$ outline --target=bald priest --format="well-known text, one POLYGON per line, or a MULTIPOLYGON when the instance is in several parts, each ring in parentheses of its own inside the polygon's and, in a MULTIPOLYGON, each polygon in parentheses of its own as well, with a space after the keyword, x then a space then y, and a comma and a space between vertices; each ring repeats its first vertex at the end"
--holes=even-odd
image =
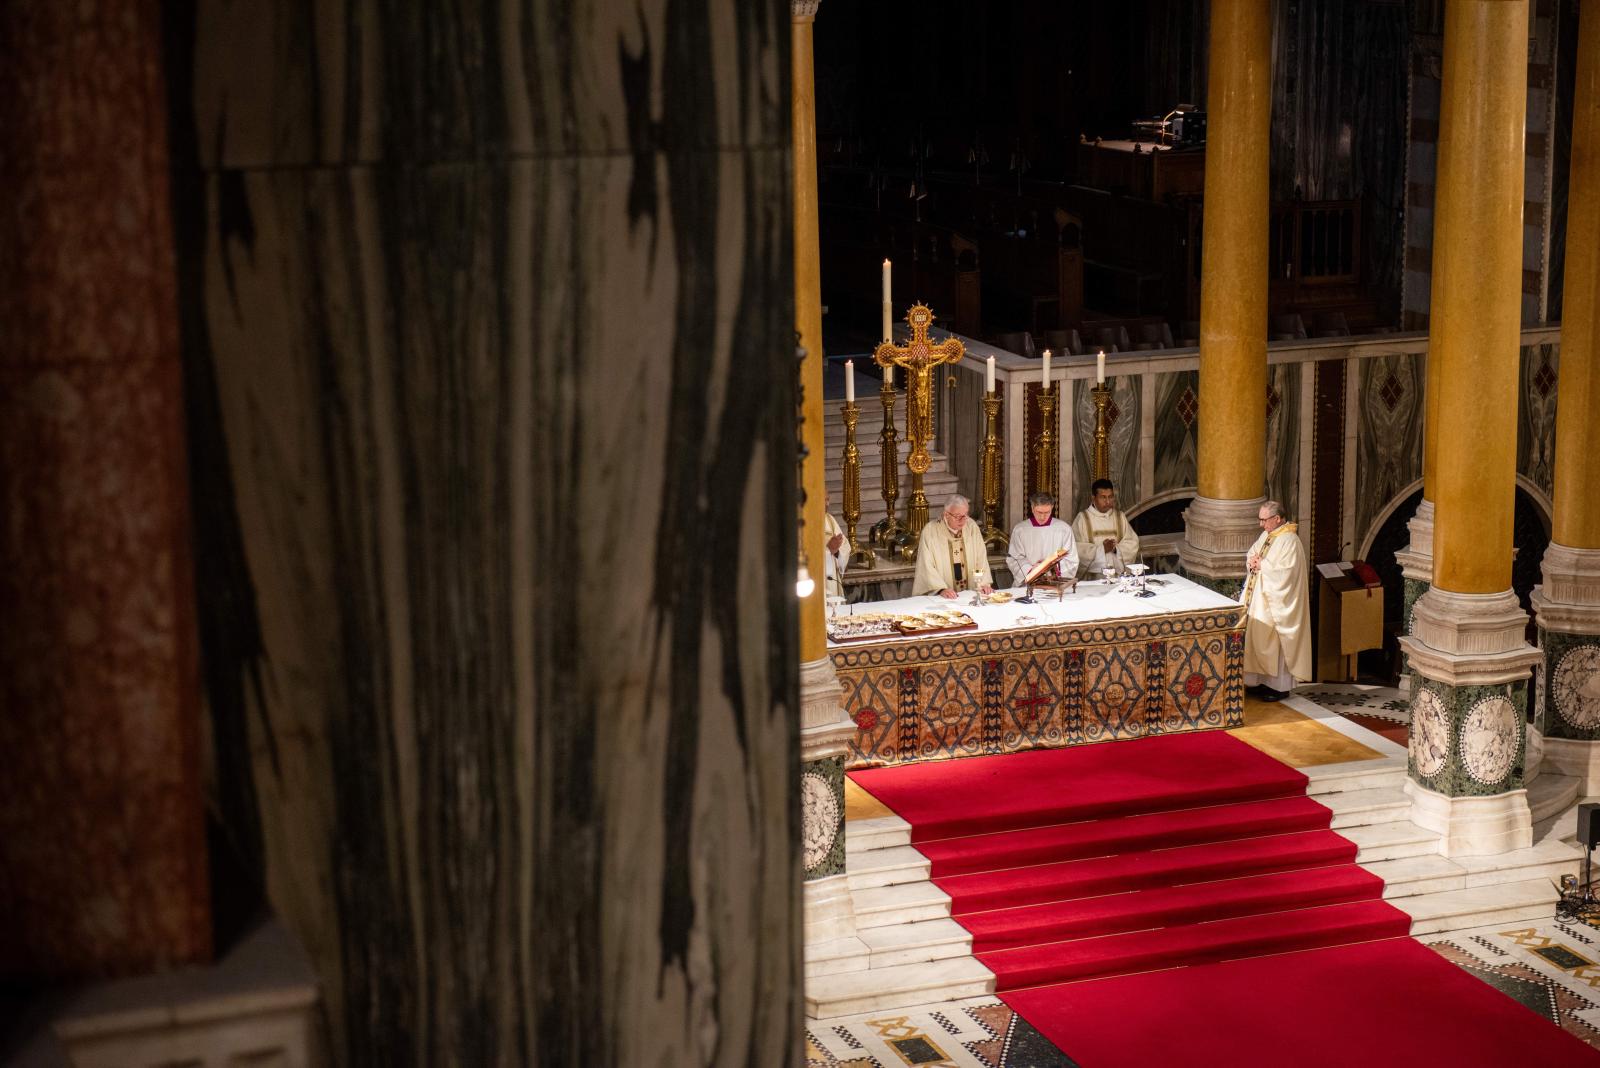
POLYGON ((969 501, 962 495, 953 495, 946 502, 941 517, 930 521, 921 532, 916 553, 916 565, 912 590, 913 595, 935 594, 953 599, 963 590, 978 590, 986 595, 993 590, 982 529, 969 519, 969 501))

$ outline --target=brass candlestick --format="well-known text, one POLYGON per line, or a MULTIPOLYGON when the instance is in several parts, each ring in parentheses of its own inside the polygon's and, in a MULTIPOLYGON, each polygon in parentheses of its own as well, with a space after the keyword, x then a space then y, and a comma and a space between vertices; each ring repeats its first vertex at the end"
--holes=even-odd
POLYGON ((981 481, 983 505, 985 543, 990 549, 1002 550, 1008 547, 1009 537, 999 526, 999 505, 1001 494, 1001 462, 998 429, 998 417, 1001 401, 997 392, 988 392, 983 399, 986 429, 981 454, 981 481))
POLYGON ((1111 388, 1103 382, 1091 388, 1095 412, 1095 427, 1091 460, 1093 479, 1109 479, 1109 429, 1107 418, 1111 395, 1111 388))
POLYGON ((1035 488, 1037 492, 1047 493, 1059 501, 1058 482, 1059 474, 1056 448, 1055 411, 1057 400, 1053 383, 1047 388, 1041 388, 1037 394, 1041 417, 1041 428, 1035 451, 1035 488))
POLYGON ((880 390, 880 399, 883 406, 883 424, 880 433, 881 471, 881 491, 885 506, 885 517, 869 529, 869 542, 883 549, 886 555, 892 556, 904 548, 910 539, 897 516, 898 480, 899 459, 897 434, 895 424, 896 392, 887 375, 880 390))
POLYGON ((856 426, 860 412, 859 406, 854 401, 847 401, 840 408, 845 428, 845 442, 842 459, 843 488, 842 512, 845 524, 845 534, 850 548, 849 563, 852 567, 872 568, 875 564, 875 554, 868 548, 859 544, 856 535, 856 528, 860 515, 860 453, 855 441, 856 426))
MULTIPOLYGON (((912 492, 907 520, 908 532, 915 539, 928 521, 928 504, 923 487, 923 476, 932 464, 926 443, 932 437, 933 373, 942 364, 959 362, 965 350, 962 342, 952 336, 935 342, 927 335, 933 321, 931 309, 920 303, 912 306, 907 315, 910 332, 908 343, 902 347, 887 339, 876 348, 873 358, 884 369, 899 366, 907 372, 907 437, 912 447, 906 464, 912 475, 912 492)), ((907 560, 914 558, 914 546, 911 552, 902 551, 901 556, 907 560)))

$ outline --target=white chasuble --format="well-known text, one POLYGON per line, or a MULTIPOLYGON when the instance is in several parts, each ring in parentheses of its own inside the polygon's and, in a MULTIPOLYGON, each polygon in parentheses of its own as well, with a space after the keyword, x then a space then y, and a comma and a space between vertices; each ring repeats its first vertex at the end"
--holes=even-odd
POLYGON ((1247 611, 1246 638, 1243 662, 1244 673, 1276 678, 1286 673, 1303 682, 1313 678, 1313 658, 1310 629, 1307 557, 1294 523, 1285 523, 1269 533, 1264 532, 1253 545, 1249 553, 1261 555, 1260 570, 1248 577, 1245 592, 1247 611))
POLYGON ((1102 570, 1115 564, 1107 562, 1119 560, 1122 566, 1139 562, 1139 538, 1119 508, 1104 513, 1091 505, 1078 513, 1072 522, 1081 574, 1090 577, 1098 577, 1102 570), (1116 538, 1116 554, 1107 555, 1103 542, 1108 538, 1116 538))
POLYGON ((825 597, 844 596, 842 577, 848 567, 850 544, 848 539, 843 540, 837 553, 828 551, 827 544, 833 537, 844 533, 841 526, 831 513, 824 512, 825 597))
POLYGON ((1021 586, 1032 569, 1062 548, 1067 549, 1067 554, 1057 565, 1059 574, 1068 578, 1077 576, 1078 556, 1073 530, 1068 523, 1053 517, 1046 526, 1035 526, 1030 517, 1017 524, 1011 532, 1007 560, 1012 586, 1021 586))
POLYGON ((940 517, 931 521, 923 528, 918 543, 912 595, 936 594, 945 589, 964 590, 991 584, 986 549, 979 525, 971 520, 965 523, 959 535, 953 534, 940 517), (955 567, 958 562, 962 565, 962 578, 957 580, 955 567))

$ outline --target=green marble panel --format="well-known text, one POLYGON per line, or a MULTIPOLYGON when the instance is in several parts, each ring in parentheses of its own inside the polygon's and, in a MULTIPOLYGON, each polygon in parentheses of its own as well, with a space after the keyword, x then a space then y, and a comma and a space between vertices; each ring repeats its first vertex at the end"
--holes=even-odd
POLYGON ((1539 628, 1539 643, 1545 658, 1543 681, 1538 698, 1538 724, 1546 737, 1588 741, 1600 740, 1600 683, 1600 636, 1549 631, 1539 628))
POLYGON ((845 873, 844 763, 841 755, 803 763, 801 778, 802 816, 802 849, 804 864, 804 878, 808 881, 845 873))
POLYGON ((1371 527, 1390 502, 1421 477, 1424 385, 1424 359, 1417 354, 1372 357, 1359 361, 1357 409, 1355 543, 1362 544, 1371 527))
MULTIPOLYGON (((1107 379, 1112 391, 1108 415, 1110 444, 1109 476, 1117 488, 1119 504, 1125 511, 1152 494, 1140 484, 1139 475, 1140 462, 1141 380, 1140 376, 1116 376, 1107 379)), ((1074 456, 1072 487, 1062 487, 1073 494, 1063 505, 1063 514, 1069 518, 1087 504, 1093 476, 1091 457, 1095 430, 1095 410, 1091 382, 1085 378, 1072 382, 1073 416, 1071 448, 1074 456)))
POLYGON ((1301 398, 1300 387, 1302 364, 1276 364, 1268 367, 1265 492, 1267 496, 1282 503, 1288 516, 1297 518, 1300 514, 1300 438, 1301 398))
POLYGON ((1408 772, 1413 780, 1432 791, 1454 797, 1494 795, 1521 787, 1526 749, 1527 680, 1491 686, 1451 686, 1413 673, 1411 705, 1412 719, 1408 752, 1408 772))
POLYGON ((1559 344, 1544 344, 1522 348, 1520 354, 1517 457, 1517 471, 1549 497, 1553 488, 1555 435, 1556 383, 1559 365, 1559 344))
POLYGON ((1155 397, 1154 448, 1155 455, 1153 495, 1195 486, 1197 482, 1198 370, 1156 375, 1155 397))

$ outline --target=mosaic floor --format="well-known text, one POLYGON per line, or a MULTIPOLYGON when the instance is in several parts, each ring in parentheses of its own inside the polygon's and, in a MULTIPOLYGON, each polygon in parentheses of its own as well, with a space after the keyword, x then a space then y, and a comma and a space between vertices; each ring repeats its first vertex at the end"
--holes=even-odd
POLYGON ((1402 746, 1407 745, 1410 713, 1407 694, 1395 688, 1346 683, 1321 683, 1297 688, 1294 692, 1337 714, 1402 746))
POLYGON ((1600 931, 1583 925, 1552 920, 1532 925, 1502 925, 1420 937, 1420 942, 1594 1047, 1600 1048, 1600 931))
POLYGON ((1075 1063, 1002 1002, 990 997, 916 1008, 891 1010, 823 1021, 808 1021, 805 1068, 900 1068, 907 1065, 923 1068, 1078 1068, 1075 1063))

